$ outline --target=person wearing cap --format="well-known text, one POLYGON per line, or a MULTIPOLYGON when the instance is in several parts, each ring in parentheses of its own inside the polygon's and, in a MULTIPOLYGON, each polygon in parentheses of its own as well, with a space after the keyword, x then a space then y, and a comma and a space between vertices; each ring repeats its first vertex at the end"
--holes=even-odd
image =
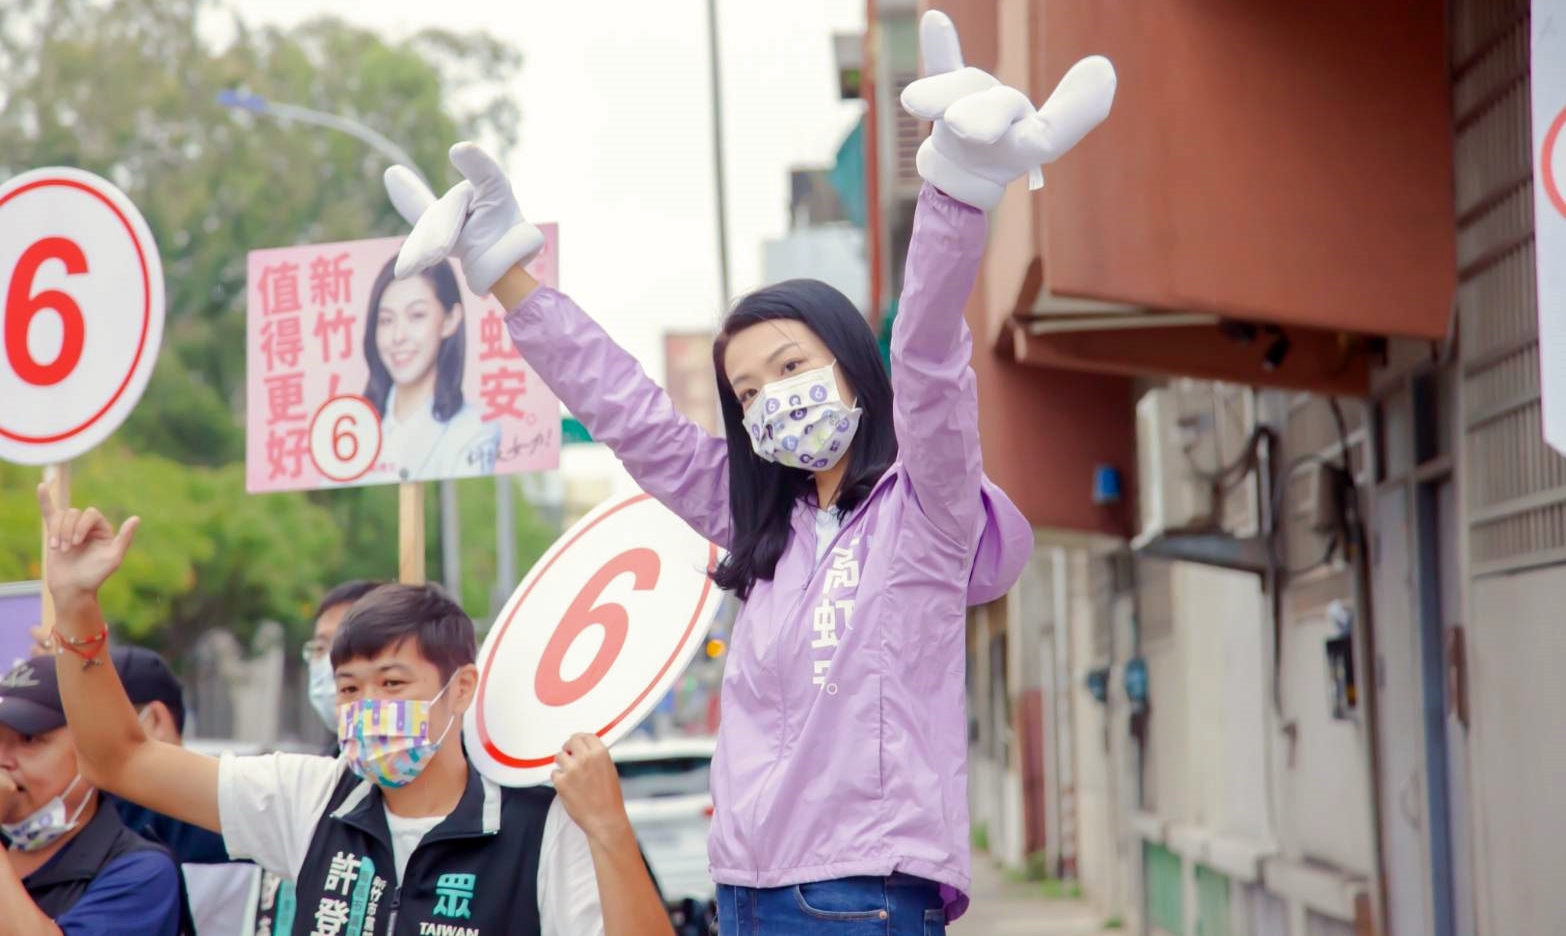
POLYGON ((174 936, 181 932, 180 875, 170 852, 129 830, 113 808, 104 808, 101 794, 84 780, 78 767, 75 745, 59 692, 55 657, 39 656, 18 665, 0 679, 0 833, 7 845, 4 861, 0 861, 0 923, 7 934, 61 934, 83 936, 136 933, 151 936, 174 936))

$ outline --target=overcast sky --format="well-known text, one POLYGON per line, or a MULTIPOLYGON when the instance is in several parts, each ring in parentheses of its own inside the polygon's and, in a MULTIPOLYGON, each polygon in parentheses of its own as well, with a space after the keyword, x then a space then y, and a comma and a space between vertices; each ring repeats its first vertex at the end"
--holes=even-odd
MULTIPOLYGON (((524 212, 533 220, 561 223, 561 285, 663 380, 663 331, 711 327, 719 314, 709 72, 705 0, 602 0, 548 3, 537 0, 376 0, 332 6, 343 17, 399 37, 434 24, 457 30, 481 29, 522 49, 524 65, 515 89, 523 114, 521 142, 509 166, 524 212)), ((718 0, 732 290, 738 293, 761 283, 762 242, 787 229, 787 171, 793 165, 827 165, 860 112, 859 103, 838 101, 831 35, 863 29, 863 0, 718 0)), ((286 24, 320 13, 320 0, 235 0, 248 21, 286 24)))

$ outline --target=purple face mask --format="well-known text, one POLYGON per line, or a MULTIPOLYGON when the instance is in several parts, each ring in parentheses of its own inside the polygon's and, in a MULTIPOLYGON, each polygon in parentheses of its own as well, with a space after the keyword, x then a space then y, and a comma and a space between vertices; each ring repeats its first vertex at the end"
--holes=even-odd
POLYGON ((831 469, 846 454, 859 425, 863 411, 845 404, 839 391, 833 363, 765 385, 745 411, 744 420, 754 451, 765 460, 788 466, 817 471, 831 469))

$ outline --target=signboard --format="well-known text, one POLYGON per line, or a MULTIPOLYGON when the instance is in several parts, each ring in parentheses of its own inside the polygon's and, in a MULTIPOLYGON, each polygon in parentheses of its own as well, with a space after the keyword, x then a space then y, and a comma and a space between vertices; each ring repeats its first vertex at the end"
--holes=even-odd
POLYGON ((159 253, 147 224, 131 201, 115 186, 93 174, 70 168, 44 168, 23 173, 0 187, 0 415, 0 459, 30 465, 62 464, 98 445, 120 425, 139 400, 156 362, 164 325, 164 283, 159 253))
POLYGON ((1548 444, 1566 454, 1566 0, 1534 0, 1532 10, 1531 88, 1534 153, 1535 245, 1544 436, 1548 444))
POLYGON ((30 657, 33 640, 30 630, 38 625, 42 619, 42 597, 41 584, 36 581, 0 584, 0 673, 7 672, 20 662, 30 657))
MULTIPOLYGON (((558 401, 514 348, 504 325, 505 310, 497 299, 472 295, 455 260, 399 281, 392 276, 400 237, 253 251, 248 257, 246 487, 251 493, 468 477, 552 469, 557 467, 561 432, 558 401)), ((528 269, 541 283, 558 283, 558 228, 544 224, 545 248, 528 269)))
POLYGON ((555 766, 554 757, 571 734, 592 731, 610 745, 631 731, 665 696, 703 643, 722 594, 705 574, 718 562, 719 551, 649 495, 639 493, 605 502, 577 523, 543 556, 513 594, 487 636, 478 658, 480 677, 476 698, 466 713, 464 731, 469 757, 483 774, 500 783, 517 786, 547 782, 555 766))
POLYGON ((563 444, 570 445, 592 444, 593 440, 585 426, 578 419, 564 414, 561 418, 563 444))
POLYGON ((665 387, 676 410, 712 435, 723 436, 723 431, 712 352, 716 334, 712 332, 666 333, 664 337, 665 349, 665 387))

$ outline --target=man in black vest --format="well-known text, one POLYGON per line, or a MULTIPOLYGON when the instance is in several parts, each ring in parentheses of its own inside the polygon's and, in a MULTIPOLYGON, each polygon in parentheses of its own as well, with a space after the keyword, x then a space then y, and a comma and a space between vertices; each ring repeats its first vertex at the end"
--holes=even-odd
MULTIPOLYGON (((307 698, 311 708, 332 734, 332 739, 323 747, 322 754, 335 758, 340 754, 337 738, 337 705, 335 677, 330 658, 331 647, 343 619, 350 606, 386 582, 360 579, 343 582, 329 590, 318 603, 314 616, 312 637, 302 646, 302 657, 307 671, 307 698)), ((256 915, 269 929, 279 906, 287 907, 297 904, 294 883, 271 871, 262 871, 258 889, 256 915)))
POLYGON ((214 759, 147 738, 107 656, 107 634, 96 592, 123 560, 139 521, 130 519, 116 532, 97 510, 55 510, 45 488, 38 492, 49 539, 46 584, 56 605, 56 639, 82 661, 61 670, 61 692, 88 779, 126 799, 222 833, 229 852, 297 881, 291 905, 273 905, 272 932, 339 936, 672 935, 670 924, 643 862, 625 810, 616 769, 599 739, 578 735, 565 742, 551 788, 504 788, 484 778, 469 764, 461 744, 461 718, 477 691, 476 640, 472 622, 450 598, 434 586, 387 585, 355 603, 332 645, 343 755, 339 759, 290 754, 214 759))
POLYGON ((60 698, 55 657, 43 656, 21 663, 0 679, 0 832, 8 847, 0 866, 0 928, 6 933, 66 933, 93 936, 127 933, 173 936, 181 929, 180 875, 169 853, 125 828, 118 815, 79 773, 76 754, 60 698))

